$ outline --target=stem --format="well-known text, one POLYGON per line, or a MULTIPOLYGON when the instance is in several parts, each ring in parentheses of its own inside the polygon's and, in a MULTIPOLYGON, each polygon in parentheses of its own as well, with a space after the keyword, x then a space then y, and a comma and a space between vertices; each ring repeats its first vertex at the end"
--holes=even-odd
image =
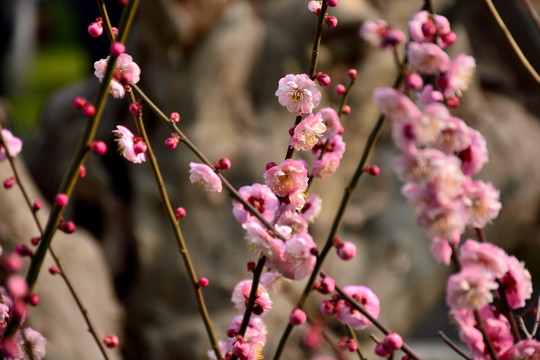
POLYGON ((522 0, 536 26, 537 26, 538 30, 540 30, 540 18, 536 10, 532 4, 530 0, 522 0))
POLYGON ((492 360, 497 360, 498 358, 496 352, 490 339, 486 331, 485 330, 484 324, 479 314, 478 310, 474 310, 474 314, 476 322, 476 326, 477 328, 481 333, 488 352, 490 355, 492 360))
MULTIPOLYGON (((104 359, 108 360, 109 358, 99 338, 87 311, 80 298, 77 292, 73 286, 58 257, 54 251, 51 244, 49 247, 49 251, 56 265, 60 271, 60 274, 77 306, 87 325, 90 333, 102 354, 104 359)), ((41 237, 43 235, 43 228, 34 210, 33 212, 33 206, 27 191, 15 165, 14 160, 7 147, 1 132, 2 128, 0 123, 0 143, 4 148, 9 162, 15 177, 18 186, 32 215, 32 217, 38 229, 41 237)))
MULTIPOLYGON (((355 300, 350 297, 340 288, 336 285, 335 291, 339 293, 341 297, 349 303, 357 310, 360 312, 382 332, 386 335, 390 334, 391 332, 387 327, 376 319, 359 304, 355 300)), ((420 360, 420 358, 405 342, 400 349, 412 358, 416 360, 420 360)))
POLYGON ((112 30, 112 26, 110 21, 106 7, 103 0, 97 0, 98 6, 102 19, 104 23, 105 29, 110 42, 111 43, 115 42, 115 38, 112 30))
POLYGON ((538 84, 540 84, 540 76, 533 67, 528 60, 521 50, 519 46, 516 42, 511 33, 506 26, 493 3, 492 0, 484 0, 489 9, 494 19, 506 38, 512 48, 525 68, 536 82, 538 84))
MULTIPOLYGON (((103 82, 100 85, 95 103, 96 113, 89 120, 68 169, 65 174, 59 189, 58 193, 63 193, 70 197, 78 177, 78 172, 80 167, 84 162, 88 153, 90 143, 94 137, 107 100, 109 84, 113 76, 113 72, 116 61, 116 57, 111 57, 108 62, 103 82)), ((26 279, 30 292, 35 285, 45 256, 54 234, 58 226, 61 217, 65 209, 54 204, 52 208, 42 237, 39 245, 32 259, 27 275, 26 279)), ((130 0, 122 15, 118 39, 125 40, 138 5, 139 0, 130 0)), ((4 333, 5 338, 12 336, 20 325, 10 319, 4 333)))
POLYGON ((472 360, 472 358, 471 358, 455 345, 442 331, 439 331, 438 334, 439 337, 453 350, 462 357, 467 360, 472 360))
MULTIPOLYGON (((148 156, 154 175, 166 214, 170 224, 174 231, 180 253, 182 257, 187 271, 191 281, 192 288, 194 292, 200 313, 213 349, 217 359, 222 359, 217 340, 213 328, 204 300, 201 287, 198 285, 199 281, 192 262, 189 255, 179 224, 175 217, 174 211, 169 200, 162 176, 146 132, 141 114, 136 116, 141 136, 147 146, 148 156)), ((129 92, 130 101, 135 103, 133 92, 129 92)))
POLYGON ((318 54, 322 36, 322 32, 324 25, 324 21, 326 14, 327 9, 327 5, 326 0, 323 0, 321 7, 320 14, 318 20, 312 52, 311 65, 309 75, 312 80, 315 78, 318 60, 318 54))
POLYGON ((356 333, 353 328, 348 325, 347 324, 346 328, 350 337, 356 342, 357 348, 356 352, 360 359, 361 360, 367 360, 362 353, 360 347, 360 345, 357 338, 356 333))

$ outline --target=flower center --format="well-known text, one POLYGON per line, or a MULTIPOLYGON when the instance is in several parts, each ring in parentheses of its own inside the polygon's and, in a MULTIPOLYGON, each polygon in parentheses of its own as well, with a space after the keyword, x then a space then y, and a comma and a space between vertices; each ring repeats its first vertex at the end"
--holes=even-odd
POLYGON ((290 96, 292 101, 296 102, 300 102, 304 100, 304 95, 301 89, 294 89, 289 91, 289 96, 290 96))

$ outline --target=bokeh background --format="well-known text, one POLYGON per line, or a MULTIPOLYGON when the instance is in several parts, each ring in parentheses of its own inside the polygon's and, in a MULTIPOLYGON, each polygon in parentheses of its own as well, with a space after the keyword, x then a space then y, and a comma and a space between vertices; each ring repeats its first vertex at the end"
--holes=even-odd
MULTIPOLYGON (((142 70, 140 85, 165 113, 180 112, 182 129, 212 161, 227 155, 234 166, 225 174, 236 188, 261 181, 266 162, 283 159, 294 117, 279 105, 274 94, 279 79, 288 73, 308 72, 316 19, 307 9, 307 1, 209 0, 143 0, 126 47, 142 70)), ((125 100, 110 99, 96 137, 108 143, 110 151, 102 158, 88 157, 88 176, 79 182, 65 216, 78 224, 76 235, 55 237, 54 244, 103 335, 114 332, 120 335, 121 347, 111 353, 117 359, 202 359, 208 346, 181 259, 164 216, 149 166, 128 163, 116 153, 111 131, 119 124, 135 129, 125 100)), ((0 121, 26 142, 19 163, 35 199, 45 201, 53 199, 86 120, 70 103, 76 95, 94 99, 98 83, 93 74, 93 62, 106 57, 109 47, 105 36, 95 39, 87 35, 86 27, 99 16, 95 2, 88 0, 3 0, 0 6, 0 121)), ((540 274, 539 210, 540 198, 540 114, 539 89, 517 59, 481 1, 435 0, 436 11, 448 17, 459 40, 448 50, 452 58, 462 51, 476 58, 478 68, 473 84, 454 113, 482 132, 487 140, 491 158, 479 177, 493 182, 501 191, 503 211, 486 232, 488 239, 525 261, 534 278, 540 274)), ((428 359, 456 358, 435 336, 439 329, 456 339, 453 326, 448 323, 444 301, 445 278, 450 270, 432 260, 424 232, 416 227, 414 216, 400 193, 400 184, 390 167, 397 154, 386 128, 371 161, 382 169, 379 177, 362 179, 343 223, 339 236, 358 245, 356 260, 345 263, 330 255, 324 269, 342 284, 363 284, 369 286, 382 298, 381 320, 403 335, 428 359)), ((358 69, 359 79, 349 98, 352 113, 342 119, 347 150, 340 169, 332 178, 316 182, 312 190, 322 196, 324 209, 311 230, 317 244, 324 243, 343 191, 358 162, 368 134, 378 115, 370 97, 375 86, 391 86, 396 70, 390 53, 370 48, 357 36, 362 21, 383 18, 404 31, 409 18, 423 6, 422 1, 400 0, 342 0, 330 13, 338 18, 338 28, 324 30, 318 68, 332 77, 332 86, 323 90, 322 106, 338 106, 340 100, 332 90, 334 85, 348 82, 347 69, 358 69)), ((198 274, 209 278, 211 286, 204 290, 211 316, 221 339, 236 312, 229 298, 235 283, 249 277, 245 264, 257 256, 247 248, 241 227, 232 216, 230 198, 223 194, 208 194, 188 182, 188 163, 196 158, 183 146, 172 152, 161 146, 170 131, 145 109, 147 126, 174 204, 188 210, 182 225, 198 274)), ((37 290, 42 303, 30 313, 29 322, 49 339, 48 359, 96 359, 100 356, 62 283, 43 271, 37 290)), ((16 190, 0 190, 0 242, 7 250, 37 234, 16 190)), ((540 33, 521 1, 508 2, 494 1, 534 67, 540 70, 540 33)), ((271 356, 304 282, 288 286, 272 297, 276 308, 265 320, 270 334, 265 356, 271 356)), ((309 359, 311 353, 296 346, 303 329, 296 329, 283 358, 309 359)), ((117 23, 121 9, 115 1, 106 1, 113 24, 117 23)), ((321 296, 314 294, 307 310, 316 320, 321 296)), ((342 327, 329 320, 329 331, 336 340, 344 334, 342 327)), ((2 179, 11 175, 7 163, 0 164, 2 179)), ((332 353, 326 344, 320 352, 332 353)), ((367 341, 366 353, 374 345, 367 341)))

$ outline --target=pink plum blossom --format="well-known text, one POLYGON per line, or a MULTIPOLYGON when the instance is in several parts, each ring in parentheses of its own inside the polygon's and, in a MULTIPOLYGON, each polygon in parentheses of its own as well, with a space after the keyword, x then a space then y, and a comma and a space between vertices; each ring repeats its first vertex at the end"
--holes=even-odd
POLYGON ((307 222, 313 222, 320 212, 322 205, 322 199, 316 194, 311 194, 306 200, 304 206, 298 214, 303 217, 307 222))
POLYGON ((283 226, 288 226, 291 230, 291 234, 297 234, 307 232, 308 228, 307 222, 302 216, 295 212, 285 212, 278 218, 277 224, 283 226))
POLYGON ((335 135, 331 138, 327 140, 326 148, 323 142, 319 142, 312 150, 313 154, 317 157, 320 157, 323 149, 325 150, 325 154, 331 154, 335 157, 341 159, 346 149, 346 145, 341 135, 335 135))
MULTIPOLYGON (((109 87, 109 92, 116 98, 123 98, 125 94, 125 90, 124 86, 128 83, 137 83, 140 79, 140 74, 141 72, 139 67, 136 63, 132 61, 132 57, 129 55, 124 53, 119 55, 115 64, 114 74, 109 87), (122 82, 128 82, 125 84, 122 82)), ((103 81, 109 57, 102 59, 94 63, 95 75, 101 83, 103 81)))
POLYGON ((116 137, 115 141, 117 141, 120 154, 124 156, 128 160, 134 163, 140 163, 145 161, 145 156, 144 152, 137 153, 135 147, 136 141, 142 141, 142 139, 138 140, 129 129, 121 125, 117 125, 117 130, 113 130, 113 132, 116 137))
POLYGON ((439 263, 443 263, 446 265, 450 265, 451 256, 453 251, 451 247, 447 238, 440 236, 436 236, 431 239, 430 251, 435 260, 439 263))
POLYGON ((382 47, 384 37, 387 33, 389 29, 388 23, 384 20, 370 21, 372 20, 367 20, 362 23, 360 30, 360 37, 371 45, 375 47, 382 47))
MULTIPOLYGON (((236 285, 233 291, 231 300, 235 304, 235 308, 242 313, 245 311, 248 300, 250 295, 252 284, 252 280, 243 280, 236 285)), ((267 314, 269 310, 271 310, 273 303, 269 296, 268 292, 264 286, 260 285, 257 290, 256 297, 254 308, 254 314, 262 317, 267 314)))
POLYGON ((440 237, 444 237, 448 239, 452 239, 465 231, 466 212, 462 203, 458 200, 453 200, 442 203, 434 203, 425 209, 422 213, 418 214, 417 223, 419 226, 426 229, 430 238, 440 237))
POLYGON ((290 140, 289 146, 297 151, 304 151, 311 150, 323 136, 326 130, 326 127, 320 115, 310 114, 300 122, 294 129, 294 133, 290 140))
POLYGON ((320 116, 326 128, 323 139, 327 140, 343 132, 343 127, 339 120, 339 116, 333 108, 328 107, 320 110, 316 115, 320 116))
MULTIPOLYGON (((243 186, 238 191, 241 197, 256 209, 263 217, 265 219, 270 222, 274 220, 275 214, 278 208, 279 202, 276 196, 269 187, 263 184, 256 183, 250 186, 243 186)), ((246 210, 241 202, 233 198, 233 213, 237 221, 243 224, 248 221, 253 219, 254 217, 250 212, 246 210)))
POLYGON ((488 162, 488 153, 485 139, 478 131, 468 127, 469 136, 470 140, 470 146, 465 149, 457 154, 461 161, 461 166, 464 174, 470 176, 475 174, 479 172, 483 165, 488 162))
MULTIPOLYGON (((1 134, 2 134, 3 142, 7 147, 11 157, 14 157, 18 155, 22 149, 22 141, 18 138, 14 136, 10 131, 6 129, 2 129, 1 134)), ((4 161, 8 158, 5 147, 0 144, 0 161, 4 161)))
POLYGON ((461 271, 452 275, 448 278, 446 290, 447 295, 446 300, 448 306, 455 310, 473 310, 481 308, 489 304, 493 301, 492 291, 497 289, 498 285, 495 280, 494 276, 483 267, 476 265, 470 265, 461 269, 461 271))
POLYGON ((532 294, 532 288, 531 275, 525 267, 524 262, 520 262, 515 256, 507 256, 506 260, 508 265, 508 272, 502 277, 501 282, 502 283, 501 287, 504 292, 508 304, 511 309, 517 309, 525 306, 526 300, 530 298, 532 294))
POLYGON ((424 88, 418 93, 417 94, 417 98, 421 106, 424 106, 428 104, 440 102, 443 102, 444 98, 443 94, 440 91, 434 90, 433 85, 429 84, 428 84, 424 86, 424 88))
POLYGON ((301 233, 299 234, 294 234, 285 242, 285 249, 283 257, 283 261, 277 264, 277 270, 281 272, 284 277, 295 280, 301 280, 310 275, 315 265, 316 257, 311 253, 312 249, 316 249, 316 245, 311 236, 307 233, 301 233))
POLYGON ((450 117, 449 111, 443 104, 437 103, 432 103, 425 106, 422 109, 421 115, 412 122, 412 129, 417 146, 429 146, 435 143, 436 140, 441 137, 441 132, 445 127, 450 117))
POLYGON ((443 73, 447 71, 451 62, 450 57, 437 45, 430 43, 425 43, 409 42, 407 49, 407 53, 411 66, 424 75, 433 75, 439 73, 443 73))
POLYGON ((44 358, 46 354, 46 350, 45 349, 47 342, 46 338, 42 334, 35 330, 29 327, 22 329, 17 333, 16 339, 19 339, 18 344, 21 350, 21 356, 17 358, 23 360, 25 359, 40 360, 44 358))
POLYGON ((321 97, 321 94, 314 81, 310 79, 308 75, 304 74, 293 75, 292 73, 279 80, 278 90, 274 93, 278 98, 279 103, 283 106, 287 107, 287 110, 297 115, 311 113, 313 109, 319 105, 321 97))
MULTIPOLYGON (((369 314, 375 318, 378 317, 380 310, 380 303, 378 298, 370 288, 363 286, 348 285, 343 288, 343 291, 359 303, 369 314)), ((371 325, 371 321, 357 310, 354 308, 344 300, 338 301, 336 311, 338 320, 344 324, 348 325, 357 330, 361 330, 371 325)))
POLYGON ((190 182, 194 184, 201 186, 207 191, 212 192, 221 192, 222 188, 222 184, 221 180, 217 174, 212 170, 212 168, 205 164, 199 163, 190 162, 190 182))
POLYGON ((272 190, 277 195, 281 197, 287 196, 289 194, 306 188, 308 180, 307 173, 307 169, 305 165, 302 161, 290 159, 287 159, 279 165, 271 167, 263 175, 266 183, 272 190))
MULTIPOLYGON (((245 334, 242 338, 234 336, 229 339, 227 343, 219 342, 219 346, 223 355, 230 351, 237 355, 241 355, 238 359, 245 360, 257 360, 261 355, 262 350, 266 342, 267 329, 264 323, 260 317, 251 317, 248 324, 245 334)), ((232 321, 229 328, 237 332, 240 328, 243 316, 236 316, 232 321)), ((215 353, 212 351, 208 353, 210 359, 216 360, 215 353)))
POLYGON ((449 154, 457 153, 464 150, 470 146, 469 128, 464 121, 456 117, 449 116, 444 123, 443 129, 442 127, 439 133, 432 145, 435 148, 449 154))
POLYGON ((340 164, 341 158, 330 153, 325 153, 322 158, 315 161, 313 165, 313 176, 317 178, 326 178, 333 174, 338 169, 340 164))
POLYGON ((435 14, 431 14, 427 11, 423 10, 415 14, 409 22, 408 27, 409 33, 413 41, 421 43, 433 43, 435 40, 439 47, 444 48, 452 43, 456 36, 451 31, 449 22, 447 18, 441 15, 435 14))
POLYGON ((476 66, 475 60, 473 57, 463 54, 459 54, 451 64, 446 72, 443 76, 443 82, 446 86, 442 89, 446 97, 455 96, 461 96, 463 92, 467 90, 475 72, 476 66))
POLYGON ((499 199, 500 193, 490 182, 484 182, 480 180, 474 181, 469 178, 466 178, 464 189, 468 211, 468 216, 467 225, 474 228, 483 228, 488 223, 497 217, 502 207, 499 199))
MULTIPOLYGON (((274 263, 281 261, 285 250, 285 243, 272 235, 257 221, 248 221, 241 226, 247 231, 247 240, 252 249, 258 252, 263 252, 271 268, 274 263)), ((289 236, 291 229, 284 226, 278 226, 277 228, 280 233, 286 237, 289 236)))
POLYGON ((540 358, 540 342, 534 339, 527 339, 521 341, 517 343, 511 347, 501 355, 500 360, 532 360, 540 358))
POLYGON ((507 258, 508 256, 504 250, 490 243, 482 243, 469 239, 459 249, 460 253, 459 258, 462 265, 463 266, 477 265, 482 267, 496 278, 502 277, 508 270, 507 258))
POLYGON ((390 87, 381 87, 375 89, 373 95, 374 102, 377 104, 382 114, 394 121, 402 121, 410 119, 414 119, 420 116, 420 111, 414 103, 404 94, 390 87))

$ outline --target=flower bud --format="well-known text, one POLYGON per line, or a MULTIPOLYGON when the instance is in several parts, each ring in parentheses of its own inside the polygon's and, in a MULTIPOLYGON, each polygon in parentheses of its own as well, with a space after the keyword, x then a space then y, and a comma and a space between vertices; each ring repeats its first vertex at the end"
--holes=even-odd
POLYGON ((178 123, 180 121, 180 117, 181 118, 179 113, 175 112, 174 112, 170 114, 169 120, 174 123, 178 123))
POLYGON ((165 140, 164 144, 167 149, 172 150, 176 148, 179 142, 179 141, 178 137, 172 136, 170 137, 169 137, 165 140))
POLYGON ((81 110, 82 109, 86 106, 87 102, 88 101, 84 98, 79 96, 73 100, 73 106, 77 109, 81 110))
POLYGON ((338 22, 337 18, 334 16, 327 16, 325 20, 326 25, 331 29, 336 27, 338 22))
POLYGON ((386 348, 382 342, 376 345, 374 351, 376 355, 381 357, 386 358, 390 356, 391 352, 390 350, 386 348))
POLYGON ((406 75, 404 79, 404 83, 407 88, 411 90, 418 91, 422 89, 423 85, 423 81, 421 76, 415 73, 410 73, 406 75))
POLYGON ((68 195, 61 193, 57 195, 55 199, 55 204, 60 207, 66 207, 69 201, 68 195))
POLYGON ((95 115, 96 111, 95 107, 91 104, 89 104, 89 103, 85 105, 83 109, 83 113, 88 117, 91 117, 95 115))
POLYGON ((354 81, 357 79, 357 70, 354 69, 350 69, 348 72, 348 74, 351 80, 354 81))
POLYGON ((185 217, 186 215, 186 210, 182 207, 178 207, 175 211, 175 217, 177 221, 180 219, 185 217))
POLYGON ((344 105, 342 109, 342 114, 347 115, 349 115, 351 111, 351 107, 348 105, 344 105))
POLYGON ((318 72, 315 76, 320 86, 324 87, 329 85, 331 81, 330 77, 328 75, 321 72, 318 72))
POLYGON ((16 179, 15 177, 11 177, 7 179, 3 182, 3 185, 5 189, 10 189, 16 183, 16 179))
POLYGON ((103 343, 109 348, 114 348, 118 346, 119 344, 119 340, 117 336, 112 334, 109 334, 111 335, 107 335, 103 340, 103 343))
POLYGON ((230 169, 231 165, 231 161, 228 158, 224 157, 226 158, 221 158, 215 165, 216 169, 222 170, 226 170, 230 169))
POLYGON ((106 153, 107 149, 107 148, 106 144, 102 141, 93 141, 90 145, 90 149, 94 154, 98 156, 102 156, 106 153))
POLYGON ((101 18, 100 18, 95 21, 89 25, 88 30, 89 35, 93 37, 97 37, 101 35, 103 32, 103 28, 101 18))
POLYGON ((147 151, 147 146, 142 139, 143 138, 137 138, 134 143, 133 148, 135 155, 138 155, 147 151))
POLYGON ((340 95, 346 94, 345 93, 347 89, 346 88, 343 84, 338 84, 335 88, 335 92, 340 95))
POLYGON ((83 165, 82 164, 79 168, 78 175, 79 178, 84 178, 86 175, 86 167, 83 165))
POLYGON ((305 312, 298 308, 295 308, 291 313, 289 320, 290 324, 294 326, 300 325, 306 321, 306 316, 305 312))
POLYGON ((28 294, 26 298, 26 301, 32 306, 37 306, 39 303, 39 297, 35 294, 28 294))
POLYGON ((372 176, 376 176, 380 174, 380 169, 378 166, 374 165, 370 165, 365 168, 365 172, 372 176))
POLYGON ((32 207, 32 210, 34 213, 41 209, 43 205, 42 206, 42 202, 38 200, 39 201, 35 201, 32 207))
POLYGON ((60 270, 55 266, 50 266, 48 270, 48 271, 51 275, 55 275, 60 273, 60 270))
POLYGON ((126 47, 125 49, 125 45, 119 42, 112 42, 110 50, 111 56, 116 57, 117 57, 122 54, 125 53, 126 47))
POLYGON ((201 277, 203 278, 200 278, 198 282, 198 286, 201 288, 204 288, 208 286, 209 284, 209 280, 205 277, 201 277))
POLYGON ((346 241, 336 246, 337 253, 339 257, 343 260, 347 261, 355 257, 356 253, 356 247, 352 242, 346 241))
POLYGON ((386 348, 391 351, 393 351, 397 350, 401 348, 403 344, 403 341, 400 335, 396 333, 391 333, 387 335, 386 335, 384 340, 383 343, 386 348))
POLYGON ((328 7, 334 7, 338 5, 338 1, 340 0, 327 0, 327 2, 326 2, 328 7))

